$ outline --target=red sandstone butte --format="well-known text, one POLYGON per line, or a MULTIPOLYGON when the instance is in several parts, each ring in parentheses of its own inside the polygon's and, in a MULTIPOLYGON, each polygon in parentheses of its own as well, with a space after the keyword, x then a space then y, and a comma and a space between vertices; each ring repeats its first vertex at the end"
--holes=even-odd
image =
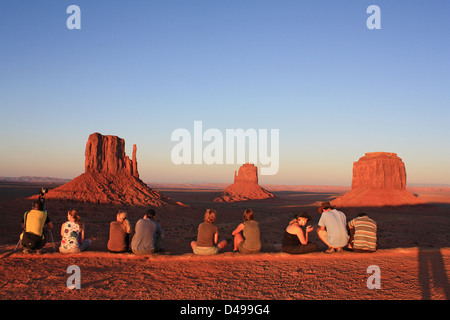
POLYGON ((136 145, 133 145, 133 158, 131 161, 125 153, 125 140, 116 136, 108 135, 104 136, 99 133, 94 133, 89 136, 86 147, 85 156, 85 172, 98 173, 104 172, 105 173, 115 174, 124 173, 139 178, 139 175, 137 170, 136 149, 137 151, 136 145))
POLYGON ((367 153, 353 164, 353 168, 352 189, 342 196, 332 201, 332 205, 339 207, 356 207, 361 206, 370 207, 391 206, 414 205, 423 204, 425 203, 406 190, 406 170, 403 161, 394 153, 378 152, 367 153))
POLYGON ((228 187, 223 191, 222 195, 213 200, 219 202, 231 202, 253 200, 257 200, 271 198, 275 197, 273 194, 261 187, 258 183, 258 178, 257 167, 250 163, 246 163, 240 167, 238 173, 235 172, 234 183, 228 187))
POLYGON ((105 203, 115 204, 158 207, 177 204, 182 205, 181 203, 176 203, 156 190, 150 188, 139 178, 136 155, 137 149, 135 144, 133 147, 133 157, 131 161, 125 153, 125 141, 117 136, 107 135, 102 135, 98 133, 94 133, 89 136, 86 146, 85 157, 85 172, 67 183, 49 191, 45 198, 71 201, 97 203, 105 203))

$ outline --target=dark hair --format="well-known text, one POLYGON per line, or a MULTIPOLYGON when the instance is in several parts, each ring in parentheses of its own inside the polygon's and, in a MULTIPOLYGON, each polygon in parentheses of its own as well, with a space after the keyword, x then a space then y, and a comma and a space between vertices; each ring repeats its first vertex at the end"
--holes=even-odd
POLYGON ((360 213, 356 216, 359 217, 367 216, 367 214, 365 213, 360 213))
POLYGON ((296 215, 297 220, 299 218, 306 218, 308 221, 311 220, 311 216, 307 213, 305 212, 301 212, 297 214, 296 215))
POLYGON ((154 217, 156 213, 154 209, 150 208, 151 209, 148 209, 146 213, 147 217, 154 218, 154 217))
POLYGON ((35 200, 34 203, 34 209, 41 211, 43 210, 43 203, 39 200, 35 200))
POLYGON ((249 208, 245 210, 243 216, 243 221, 254 220, 254 213, 252 209, 249 208))
POLYGON ((309 221, 311 220, 311 216, 308 213, 304 212, 300 212, 294 215, 289 223, 290 224, 291 224, 297 221, 297 219, 302 218, 308 219, 306 220, 309 221))

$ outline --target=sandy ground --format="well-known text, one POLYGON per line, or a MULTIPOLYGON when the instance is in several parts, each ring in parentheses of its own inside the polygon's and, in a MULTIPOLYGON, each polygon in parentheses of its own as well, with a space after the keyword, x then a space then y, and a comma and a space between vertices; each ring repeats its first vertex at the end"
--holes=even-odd
MULTIPOLYGON (((117 211, 121 207, 89 204, 48 202, 49 214, 55 226, 53 233, 56 242, 60 240, 59 230, 70 207, 77 207, 86 225, 86 236, 94 240, 89 250, 80 254, 66 255, 53 252, 52 243, 47 244, 42 255, 25 255, 20 249, 13 253, 20 231, 20 219, 31 203, 21 197, 32 191, 29 187, 19 190, 0 203, 0 275, 0 300, 105 300, 258 300, 385 300, 450 300, 450 252, 450 192, 446 189, 415 190, 416 194, 430 202, 427 206, 395 208, 344 208, 348 221, 363 211, 377 221, 379 228, 379 250, 371 255, 351 252, 328 254, 321 252, 295 256, 279 252, 283 232, 291 216, 298 211, 308 211, 313 217, 312 225, 316 225, 319 218, 316 208, 318 202, 332 199, 343 192, 341 188, 330 188, 274 191, 279 200, 227 204, 211 202, 218 194, 217 190, 168 189, 160 191, 177 201, 189 204, 191 208, 157 210, 157 217, 165 233, 165 253, 149 256, 138 256, 131 254, 113 254, 106 252, 109 222, 113 220, 117 211), (224 253, 209 258, 192 255, 189 245, 190 241, 195 239, 197 226, 201 222, 204 210, 209 207, 215 207, 219 213, 216 223, 219 228, 219 238, 230 241, 224 253), (231 231, 241 222, 243 210, 252 207, 261 226, 263 253, 256 255, 242 255, 231 252, 231 231), (81 289, 68 290, 67 285, 67 267, 77 265, 81 273, 81 289), (373 281, 373 265, 379 268, 380 288, 369 288, 373 281)), ((127 210, 133 226, 145 212, 145 208, 121 208, 127 210)), ((314 232, 309 240, 318 243, 320 251, 324 249, 314 232)), ((6 186, 0 186, 0 191, 11 190, 6 186)))
POLYGON ((129 300, 144 299, 203 300, 216 299, 233 300, 237 299, 276 300, 319 299, 345 300, 360 299, 392 300, 415 299, 448 299, 450 293, 448 284, 450 256, 450 249, 419 250, 415 248, 402 249, 386 249, 370 255, 347 252, 339 254, 316 253, 299 256, 291 256, 281 253, 268 253, 252 256, 227 253, 212 257, 200 257, 191 255, 139 257, 132 254, 113 255, 108 253, 90 252, 74 255, 50 254, 27 256, 20 254, 1 259, 0 267, 4 275, 0 281, 1 299, 76 299, 89 300, 104 299, 129 300), (81 272, 81 290, 67 290, 67 280, 72 273, 67 273, 67 267, 77 265, 81 272), (369 278, 373 273, 369 266, 378 266, 380 271, 380 289, 368 287, 367 281, 374 284, 369 278))

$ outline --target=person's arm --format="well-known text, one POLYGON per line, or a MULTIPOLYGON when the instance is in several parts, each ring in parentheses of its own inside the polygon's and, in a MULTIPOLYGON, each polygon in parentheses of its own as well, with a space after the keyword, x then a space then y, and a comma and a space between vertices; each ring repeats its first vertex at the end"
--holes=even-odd
POLYGON ((350 236, 354 236, 355 230, 353 227, 349 227, 349 230, 350 236))
POLYGON ((244 223, 240 223, 242 224, 239 224, 237 228, 232 232, 233 237, 234 236, 239 233, 244 229, 244 223))
POLYGON ((64 227, 65 223, 63 223, 61 227, 61 233, 60 231, 61 234, 62 239, 64 235, 64 227))
POLYGON ((303 244, 307 244, 308 242, 308 234, 313 230, 312 226, 308 226, 306 229, 306 233, 304 233, 302 229, 299 227, 296 228, 296 234, 299 239, 302 245, 303 244))
POLYGON ((214 235, 214 244, 217 245, 218 241, 218 230, 214 235))
POLYGON ((84 235, 85 231, 84 224, 81 230, 80 243, 80 244, 84 242, 84 235))
POLYGON ((351 220, 348 224, 349 237, 348 247, 351 248, 353 247, 354 236, 355 232, 355 224, 354 220, 351 220))

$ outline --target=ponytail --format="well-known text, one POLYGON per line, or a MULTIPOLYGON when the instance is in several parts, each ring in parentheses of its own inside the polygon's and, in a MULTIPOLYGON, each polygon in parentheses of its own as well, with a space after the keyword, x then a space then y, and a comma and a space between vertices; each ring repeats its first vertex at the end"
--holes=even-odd
POLYGON ((68 211, 68 215, 69 215, 73 218, 75 223, 77 223, 80 227, 81 229, 83 226, 83 222, 81 220, 80 216, 78 214, 76 209, 71 209, 68 211))

